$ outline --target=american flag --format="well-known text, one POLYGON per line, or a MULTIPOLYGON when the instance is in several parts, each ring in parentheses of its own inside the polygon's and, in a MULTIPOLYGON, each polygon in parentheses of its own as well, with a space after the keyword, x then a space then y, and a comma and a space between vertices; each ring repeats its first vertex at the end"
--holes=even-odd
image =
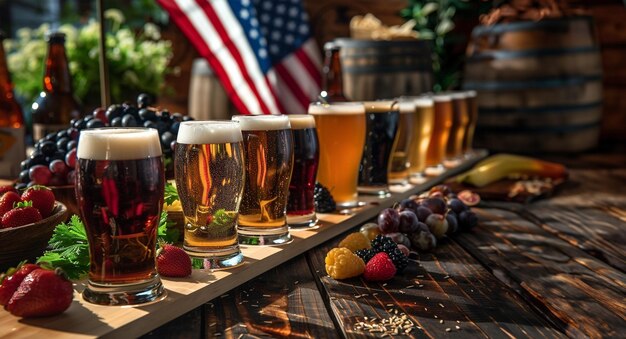
POLYGON ((309 104, 319 93, 321 78, 321 62, 319 52, 311 35, 307 14, 302 6, 301 0, 158 0, 159 4, 169 13, 171 18, 195 47, 201 56, 206 58, 234 104, 241 114, 305 114, 309 104))

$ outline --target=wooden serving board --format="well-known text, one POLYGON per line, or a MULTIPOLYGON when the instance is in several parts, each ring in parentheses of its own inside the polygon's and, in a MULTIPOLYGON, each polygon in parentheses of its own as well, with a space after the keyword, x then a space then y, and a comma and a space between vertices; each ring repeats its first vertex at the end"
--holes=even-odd
POLYGON ((101 306, 88 303, 82 299, 81 293, 85 285, 84 281, 74 283, 75 290, 74 301, 68 310, 62 314, 54 317, 35 319, 24 319, 13 316, 7 312, 0 310, 0 336, 13 338, 42 337, 50 338, 59 337, 67 338, 76 337, 133 338, 146 333, 186 313, 242 284, 332 238, 373 218, 384 208, 391 207, 394 203, 441 183, 446 179, 468 169, 486 156, 486 151, 450 170, 419 185, 392 186, 392 194, 388 197, 383 198, 360 196, 359 199, 368 203, 351 214, 319 214, 320 228, 292 232, 293 242, 283 246, 241 246, 245 259, 245 264, 235 269, 222 271, 194 270, 190 277, 178 279, 161 277, 167 292, 166 298, 155 303, 139 306, 101 306))

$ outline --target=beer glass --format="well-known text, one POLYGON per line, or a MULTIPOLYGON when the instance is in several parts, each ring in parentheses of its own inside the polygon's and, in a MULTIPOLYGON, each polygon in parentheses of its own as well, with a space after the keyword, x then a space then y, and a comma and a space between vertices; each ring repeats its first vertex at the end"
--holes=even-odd
POLYGON ((469 122, 469 116, 467 104, 467 97, 466 92, 451 92, 450 95, 452 102, 453 114, 449 137, 446 146, 446 154, 444 162, 446 167, 454 167, 458 165, 462 159, 463 155, 462 147, 466 129, 469 122))
POLYGON ((287 222, 291 228, 306 227, 312 227, 316 225, 317 219, 315 212, 314 197, 314 191, 319 159, 319 151, 318 138, 315 127, 315 121, 312 115, 304 114, 300 115, 288 115, 293 135, 294 145, 294 160, 293 171, 289 188, 289 195, 287 207, 287 222))
POLYGON ((308 112, 314 117, 319 138, 320 156, 317 181, 329 189, 338 207, 347 208, 358 206, 357 189, 359 166, 364 146, 366 125, 365 110, 363 103, 351 102, 326 104, 316 103, 310 104, 308 112))
POLYGON ((133 305, 154 301, 165 295, 163 287, 155 268, 155 250, 157 233, 164 196, 164 168, 159 135, 156 129, 130 128, 101 128, 82 131, 77 152, 77 163, 76 192, 80 213, 84 222, 89 244, 90 264, 88 283, 82 297, 89 302, 104 305, 133 305))
POLYGON ((388 177, 390 184, 405 184, 408 182, 410 163, 410 146, 415 135, 414 122, 417 118, 415 109, 415 105, 412 99, 406 98, 398 98, 399 117, 398 128, 394 142, 390 163, 388 177))
POLYGON ((462 150, 467 157, 471 157, 473 151, 472 146, 476 125, 478 116, 477 95, 476 91, 470 90, 472 91, 466 91, 467 99, 466 101, 469 119, 468 123, 466 127, 465 136, 463 140, 462 150))
POLYGON ((452 125, 453 112, 452 105, 452 99, 450 95, 442 94, 433 95, 434 107, 434 125, 426 158, 426 164, 427 168, 425 171, 426 175, 433 176, 440 175, 445 170, 442 163, 445 158, 446 151, 446 147, 450 133, 450 129, 452 125))
POLYGON ((414 97, 407 98, 404 100, 411 100, 414 106, 414 113, 415 117, 412 128, 414 134, 409 147, 409 161, 410 165, 409 172, 411 176, 411 182, 418 183, 424 181, 424 171, 426 168, 426 157, 434 127, 434 103, 433 98, 426 96, 414 97))
POLYGON ((397 102, 393 101, 375 101, 364 103, 366 114, 366 139, 360 166, 358 190, 361 193, 377 195, 383 196, 389 194, 388 181, 388 174, 389 164, 396 134, 398 128, 399 114, 397 102))
POLYGON ((242 131, 244 144, 244 154, 246 162, 246 175, 242 200, 237 221, 240 243, 251 245, 278 245, 290 242, 291 238, 286 220, 286 210, 294 157, 293 136, 287 116, 270 115, 258 116, 235 116, 231 119, 239 122, 242 131))
POLYGON ((184 215, 184 249, 191 256, 205 259, 210 262, 210 267, 216 269, 233 267, 243 263, 243 256, 239 248, 236 226, 236 221, 243 190, 245 174, 244 170, 243 139, 239 124, 231 121, 188 121, 180 124, 175 150, 175 175, 178 192, 184 215))

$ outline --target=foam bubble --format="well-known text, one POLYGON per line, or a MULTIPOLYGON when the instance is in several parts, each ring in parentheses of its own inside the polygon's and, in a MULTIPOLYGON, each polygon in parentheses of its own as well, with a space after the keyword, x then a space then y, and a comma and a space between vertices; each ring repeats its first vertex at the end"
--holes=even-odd
POLYGON ((363 104, 359 102, 343 102, 341 103, 333 103, 329 104, 315 103, 310 104, 308 110, 308 114, 314 114, 318 115, 322 114, 343 115, 350 115, 365 114, 365 108, 363 104))
POLYGON ((407 113, 415 111, 415 107, 433 107, 434 103, 432 97, 426 96, 410 96, 406 97, 400 97, 399 100, 400 113, 407 113))
POLYGON ((432 96, 432 97, 435 102, 447 102, 452 100, 452 96, 449 94, 436 94, 432 96))
POLYGON ((81 131, 77 152, 77 157, 82 159, 101 160, 127 160, 151 158, 161 156, 162 153, 158 131, 155 129, 129 128, 100 128, 81 131))
POLYGON ((308 114, 295 114, 291 115, 288 115, 290 122, 292 130, 295 130, 311 128, 315 128, 315 121, 312 115, 308 114))
POLYGON ((183 144, 210 144, 231 143, 235 143, 243 140, 239 123, 232 121, 188 121, 180 123, 180 128, 178 133, 177 142, 183 144))
POLYGON ((277 130, 290 129, 290 125, 289 120, 286 115, 237 115, 232 117, 232 120, 239 122, 242 131, 259 130, 277 130))
POLYGON ((364 105, 366 109, 367 113, 387 113, 391 111, 395 111, 398 110, 398 105, 396 101, 387 100, 385 101, 370 101, 364 102, 364 105))
POLYGON ((450 97, 454 100, 461 100, 465 99, 469 97, 468 93, 463 91, 458 91, 460 92, 451 92, 449 93, 450 97))

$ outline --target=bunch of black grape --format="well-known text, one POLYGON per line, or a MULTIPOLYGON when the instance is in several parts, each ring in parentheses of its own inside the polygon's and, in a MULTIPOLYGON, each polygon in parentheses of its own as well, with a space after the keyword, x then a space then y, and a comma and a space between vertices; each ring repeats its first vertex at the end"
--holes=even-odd
MULTIPOLYGON (((434 187, 427 193, 415 199, 406 199, 400 202, 397 208, 388 208, 381 211, 378 217, 378 227, 380 232, 398 243, 417 250, 428 251, 436 247, 437 241, 447 235, 451 235, 461 230, 469 230, 477 225, 478 219, 475 213, 471 211, 470 207, 465 203, 445 185, 440 185, 434 187)), ((462 197, 469 203, 474 202, 478 196, 467 194, 462 197)))
POLYGON ((129 103, 113 104, 106 109, 97 107, 91 114, 79 119, 72 119, 69 128, 49 134, 35 144, 35 149, 31 155, 21 163, 21 171, 15 188, 21 189, 33 185, 60 186, 74 183, 76 160, 76 150, 81 130, 105 127, 142 127, 158 129, 163 153, 166 158, 172 158, 180 123, 191 119, 190 117, 177 113, 170 114, 165 108, 160 110, 153 107, 151 97, 146 94, 140 94, 137 98, 137 106, 129 103))

